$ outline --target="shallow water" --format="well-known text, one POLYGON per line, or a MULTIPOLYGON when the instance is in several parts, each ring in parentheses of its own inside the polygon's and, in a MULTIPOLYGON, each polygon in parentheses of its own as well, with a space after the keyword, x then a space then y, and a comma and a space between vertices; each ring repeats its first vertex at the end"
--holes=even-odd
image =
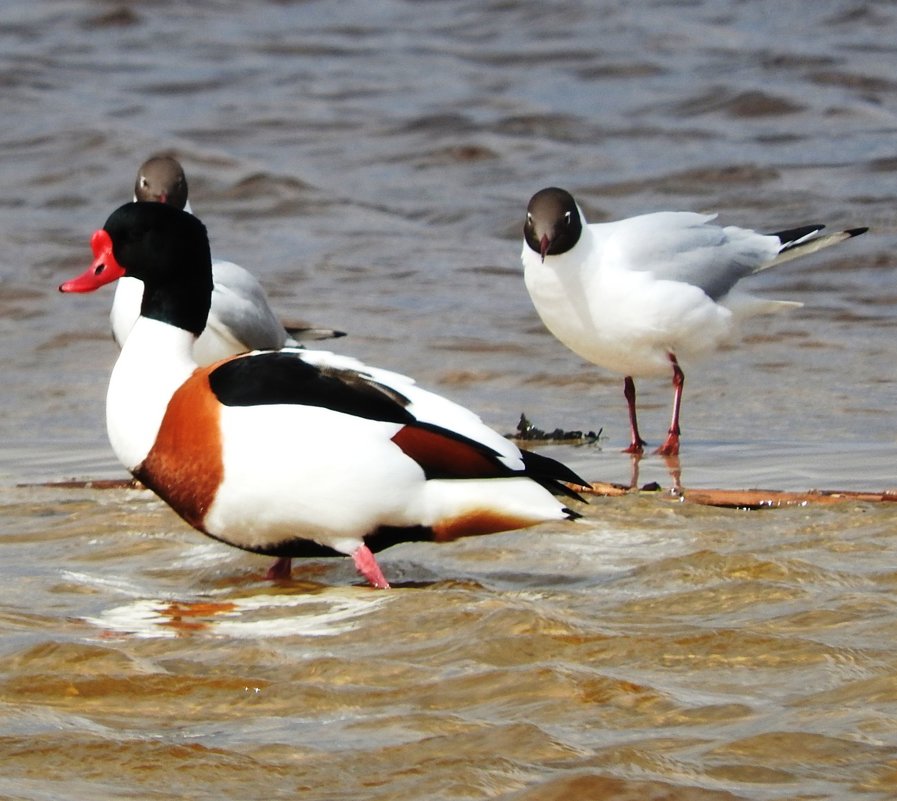
MULTIPOLYGON (((439 2, 102 3, 0 3, 2 86, 0 258, 0 413, 0 633, 0 798, 619 799, 892 798, 897 792, 897 613, 894 604, 897 529, 893 504, 850 504, 747 512, 691 506, 661 493, 591 501, 581 522, 437 546, 402 546, 382 555, 383 570, 399 587, 384 594, 360 586, 346 559, 301 563, 289 584, 264 582, 265 560, 204 540, 145 492, 33 486, 49 480, 122 477, 104 439, 103 392, 115 355, 106 318, 112 292, 60 297, 54 287, 87 266, 89 235, 130 192, 136 166, 152 151, 174 148, 189 172, 193 207, 210 228, 214 252, 256 270, 281 314, 349 331, 333 348, 406 373, 476 410, 500 431, 513 431, 521 411, 542 428, 602 429, 598 445, 545 448, 592 480, 626 482, 631 474, 621 380, 583 363, 544 332, 525 294, 519 264, 521 218, 529 195, 549 183, 570 187, 594 221, 663 208, 719 211, 722 221, 770 230, 819 220, 833 227, 872 226, 868 235, 752 279, 755 292, 806 304, 789 314, 752 322, 730 349, 687 370, 681 483, 693 487, 881 490, 897 486, 894 343, 897 329, 895 170, 897 8, 836 0, 813 3, 439 2)), ((644 435, 659 443, 667 423, 670 389, 663 381, 640 383, 644 435)), ((640 463, 639 483, 672 481, 663 461, 651 456, 640 463)))

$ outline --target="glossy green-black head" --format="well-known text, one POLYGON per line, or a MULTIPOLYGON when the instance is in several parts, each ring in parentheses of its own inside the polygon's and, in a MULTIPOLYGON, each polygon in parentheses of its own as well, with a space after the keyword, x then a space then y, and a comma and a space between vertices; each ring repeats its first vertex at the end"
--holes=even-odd
POLYGON ((199 335, 205 326, 211 301, 212 279, 210 248, 205 226, 192 214, 163 203, 153 202, 133 202, 120 207, 107 220, 102 229, 95 232, 91 240, 94 258, 90 267, 79 277, 63 283, 59 289, 64 292, 85 292, 92 291, 123 276, 132 277, 143 282, 144 288, 141 315, 166 322, 199 335))

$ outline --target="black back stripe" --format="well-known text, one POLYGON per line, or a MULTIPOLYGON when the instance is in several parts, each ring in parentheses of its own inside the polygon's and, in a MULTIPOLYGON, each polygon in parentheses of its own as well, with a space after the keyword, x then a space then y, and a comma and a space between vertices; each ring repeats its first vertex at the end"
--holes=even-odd
POLYGON ((307 363, 296 353, 272 351, 231 359, 214 369, 209 377, 210 387, 217 398, 224 406, 259 406, 281 404, 321 407, 367 419, 405 424, 414 422, 414 417, 406 408, 408 401, 400 393, 379 383, 359 372, 349 370, 323 369, 307 363))

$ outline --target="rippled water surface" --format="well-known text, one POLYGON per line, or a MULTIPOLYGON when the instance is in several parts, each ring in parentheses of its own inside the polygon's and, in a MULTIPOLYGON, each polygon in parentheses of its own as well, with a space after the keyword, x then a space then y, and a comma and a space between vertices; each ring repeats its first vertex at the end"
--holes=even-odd
MULTIPOLYGON (((210 229, 214 253, 253 268, 282 315, 346 330, 333 348, 403 372, 473 408, 500 431, 513 431, 521 411, 542 428, 602 430, 598 444, 544 449, 595 481, 630 481, 622 381, 580 361, 544 331, 523 288, 519 259, 522 213, 532 192, 551 183, 572 189, 594 222, 664 208, 718 211, 723 222, 770 230, 811 222, 873 229, 859 239, 753 278, 755 292, 806 304, 786 315, 753 321, 729 350, 687 369, 681 481, 684 487, 880 490, 897 488, 895 415, 897 91, 897 7, 863 2, 462 2, 10 2, 0 2, 3 124, 0 128, 0 334, 0 505, 0 798, 7 799, 644 799, 883 799, 897 797, 897 518, 894 505, 851 502, 748 512, 685 504, 662 492, 590 500, 583 521, 437 546, 400 546, 381 558, 392 592, 361 587, 347 559, 300 562, 290 583, 265 582, 266 560, 205 540, 144 490, 53 486, 52 481, 123 477, 105 441, 104 387, 117 352, 108 334, 109 291, 71 298, 54 288, 87 265, 89 235, 130 194, 137 165, 153 151, 173 150, 188 169, 193 207, 210 229)), ((670 390, 664 381, 643 381, 643 434, 658 443, 666 429, 670 390)), ((673 481, 663 461, 649 456, 639 466, 639 483, 673 481)))

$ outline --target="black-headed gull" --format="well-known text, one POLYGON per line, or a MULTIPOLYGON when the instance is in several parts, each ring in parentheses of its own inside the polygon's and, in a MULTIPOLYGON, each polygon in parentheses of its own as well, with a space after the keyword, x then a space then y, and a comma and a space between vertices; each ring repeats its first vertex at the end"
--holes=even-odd
MULTIPOLYGON (((199 364, 205 365, 234 354, 259 349, 277 349, 287 346, 296 346, 301 342, 342 336, 343 332, 300 325, 286 329, 272 310, 263 287, 249 271, 232 262, 213 259, 214 290, 208 324, 195 346, 195 358, 199 364)), ((139 168, 134 187, 134 200, 161 202, 192 213, 188 198, 188 183, 182 165, 172 157, 162 155, 149 158, 139 168)), ((110 316, 113 334, 117 343, 121 346, 139 315, 143 289, 142 282, 126 277, 117 284, 110 316)))
POLYGON ((552 186, 535 193, 528 205, 524 226, 523 262, 525 283, 539 315, 550 332, 574 352, 589 361, 625 376, 624 391, 629 411, 631 439, 627 452, 641 454, 645 444, 638 431, 634 377, 653 376, 673 370, 674 404, 668 436, 657 452, 669 456, 678 454, 680 443, 679 421, 684 375, 676 357, 695 357, 718 348, 732 332, 740 319, 803 304, 757 298, 742 291, 738 284, 744 277, 861 234, 868 229, 856 228, 817 237, 823 225, 811 225, 766 235, 747 229, 713 224, 715 215, 681 212, 657 212, 603 224, 589 224, 570 192, 552 186))
POLYGON ((124 465, 194 527, 212 537, 244 550, 279 557, 269 576, 287 577, 292 557, 350 554, 359 572, 375 587, 389 587, 372 552, 409 540, 446 541, 579 517, 554 495, 578 496, 562 482, 585 485, 572 471, 550 458, 520 450, 465 408, 417 386, 411 379, 329 354, 299 349, 252 352, 200 369, 193 358, 193 344, 205 325, 212 294, 211 260, 205 227, 196 217, 161 203, 130 203, 115 211, 91 240, 95 260, 84 274, 59 286, 62 292, 89 292, 126 274, 146 284, 145 301, 113 370, 107 395, 107 427, 113 450, 124 465))

